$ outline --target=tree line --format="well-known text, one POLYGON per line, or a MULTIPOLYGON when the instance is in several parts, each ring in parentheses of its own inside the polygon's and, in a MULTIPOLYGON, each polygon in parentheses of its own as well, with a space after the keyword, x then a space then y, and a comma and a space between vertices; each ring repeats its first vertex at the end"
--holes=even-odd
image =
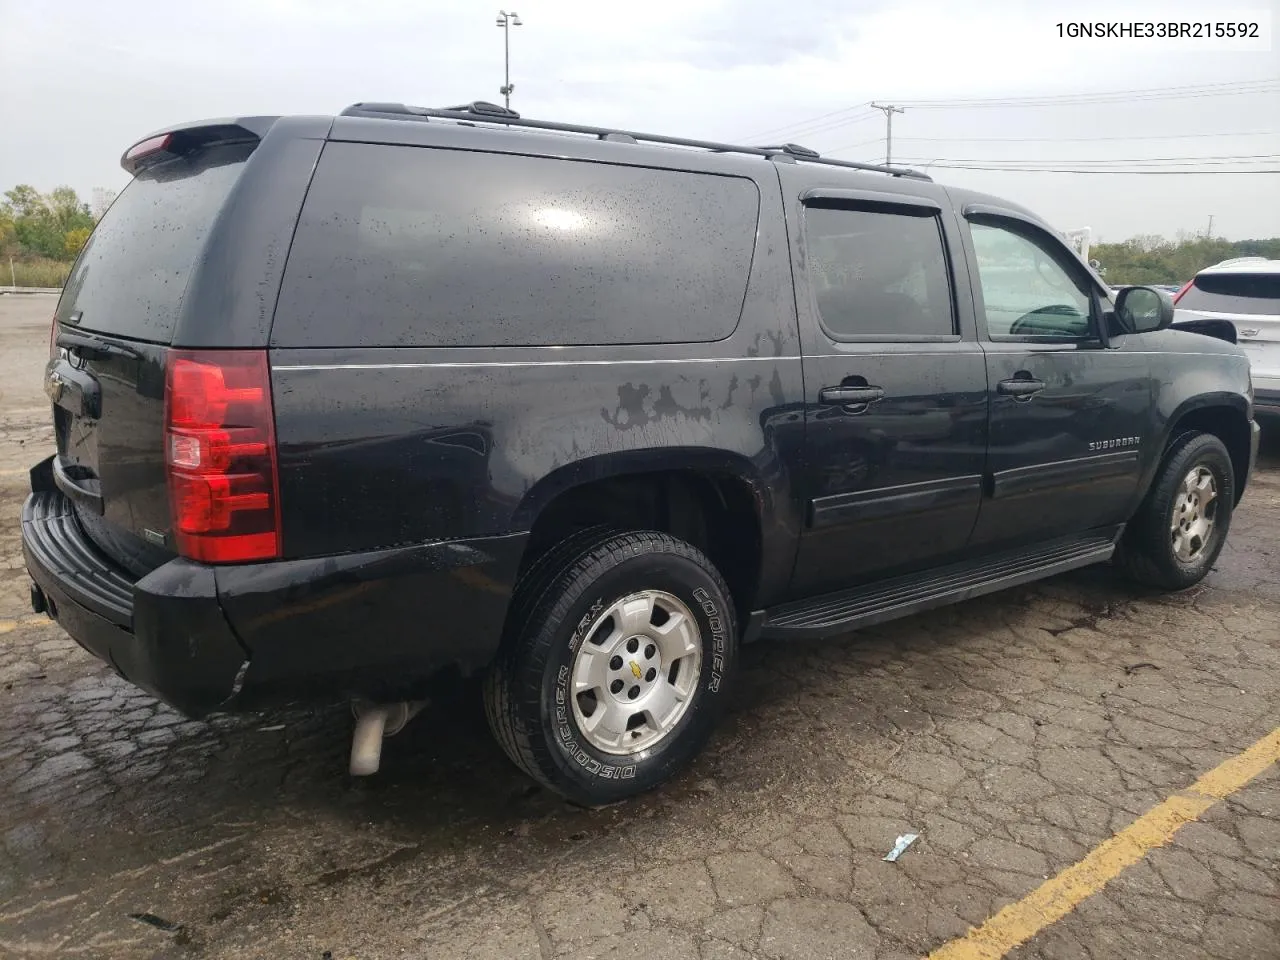
POLYGON ((1231 258, 1249 256, 1260 256, 1270 259, 1280 259, 1280 238, 1236 241, 1184 234, 1174 241, 1155 235, 1138 236, 1122 242, 1092 244, 1089 258, 1097 260, 1104 270, 1105 280, 1112 285, 1137 284, 1182 284, 1192 279, 1201 269, 1231 258))
POLYGON ((0 203, 0 285, 15 282, 19 286, 60 286, 64 281, 72 263, 86 242, 98 218, 113 197, 105 191, 95 198, 95 211, 69 186, 60 186, 45 194, 28 185, 21 184, 5 192, 0 203))

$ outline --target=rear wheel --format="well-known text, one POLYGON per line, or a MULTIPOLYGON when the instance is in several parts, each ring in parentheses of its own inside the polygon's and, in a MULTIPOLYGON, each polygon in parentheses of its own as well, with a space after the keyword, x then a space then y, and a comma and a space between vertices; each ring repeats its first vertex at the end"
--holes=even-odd
POLYGON ((589 806, 610 802, 650 789, 679 771, 704 745, 720 715, 736 657, 735 613, 724 581, 709 560, 693 546, 661 532, 596 533, 554 548, 517 586, 503 649, 486 682, 486 705, 490 725, 507 754, 532 777, 576 802, 589 806))
POLYGON ((1235 499, 1234 474, 1229 454, 1219 437, 1191 431, 1173 441, 1150 491, 1125 534, 1119 554, 1119 563, 1133 578, 1148 585, 1171 590, 1193 586, 1209 572, 1225 544, 1235 499))

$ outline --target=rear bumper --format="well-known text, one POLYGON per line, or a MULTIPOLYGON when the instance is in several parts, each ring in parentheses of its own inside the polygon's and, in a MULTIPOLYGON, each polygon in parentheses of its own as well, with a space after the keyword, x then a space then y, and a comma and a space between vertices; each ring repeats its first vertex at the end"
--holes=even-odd
POLYGON ((23 553, 34 585, 33 604, 44 603, 55 620, 86 650, 111 665, 125 678, 190 716, 283 702, 311 702, 341 698, 400 699, 422 693, 441 672, 453 667, 466 674, 487 666, 496 651, 526 536, 522 534, 482 540, 437 543, 316 559, 215 567, 175 558, 136 582, 100 552, 81 529, 70 502, 57 490, 39 490, 28 497, 22 513, 23 553))
POLYGON ((81 530, 70 501, 58 491, 40 491, 28 497, 22 510, 22 538, 25 563, 34 583, 33 606, 42 606, 83 648, 110 665, 126 679, 162 699, 188 716, 200 716, 215 709, 231 697, 248 655, 236 639, 219 606, 213 569, 176 559, 136 582, 100 554, 81 530))

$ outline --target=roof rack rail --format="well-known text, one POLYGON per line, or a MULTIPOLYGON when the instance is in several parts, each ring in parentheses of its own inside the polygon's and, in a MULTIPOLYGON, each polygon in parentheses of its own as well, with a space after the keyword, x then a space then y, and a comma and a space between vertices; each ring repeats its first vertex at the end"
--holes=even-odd
POLYGON ((521 118, 519 113, 504 106, 485 101, 474 101, 467 104, 445 108, 451 112, 462 112, 497 117, 507 118, 517 120, 521 118))
POLYGON ((741 154, 814 163, 888 174, 893 176, 929 181, 933 180, 928 174, 908 168, 826 158, 810 148, 790 143, 774 146, 749 146, 643 133, 625 130, 520 118, 520 114, 503 106, 482 101, 443 109, 418 107, 392 102, 362 102, 351 105, 341 112, 341 116, 423 121, 438 119, 469 123, 482 122, 500 124, 506 126, 586 135, 613 142, 641 142, 703 149, 714 152, 741 154))
POLYGON ((787 143, 777 146, 769 146, 759 148, 764 150, 777 151, 800 159, 811 160, 817 160, 822 159, 820 154, 816 150, 792 143, 787 143))

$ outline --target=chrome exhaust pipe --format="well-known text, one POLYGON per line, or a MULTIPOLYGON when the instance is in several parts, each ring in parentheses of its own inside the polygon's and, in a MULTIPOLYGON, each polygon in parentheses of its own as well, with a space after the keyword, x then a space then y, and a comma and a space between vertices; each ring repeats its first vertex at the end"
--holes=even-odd
POLYGON ((383 739, 399 732, 426 706, 428 701, 401 701, 388 704, 377 704, 356 699, 351 706, 356 719, 349 764, 349 771, 352 776, 369 776, 379 771, 383 739))

